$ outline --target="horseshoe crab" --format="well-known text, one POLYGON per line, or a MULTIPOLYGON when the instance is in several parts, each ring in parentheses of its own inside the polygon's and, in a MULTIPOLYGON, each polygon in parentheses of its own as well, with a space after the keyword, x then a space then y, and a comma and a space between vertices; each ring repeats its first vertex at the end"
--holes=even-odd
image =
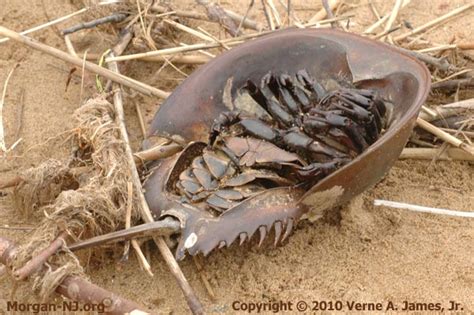
MULTIPOLYGON (((285 30, 247 43, 222 55, 196 71, 176 89, 160 108, 153 119, 144 148, 148 147, 155 137, 170 137, 178 135, 188 144, 182 153, 154 163, 153 170, 145 183, 146 198, 156 220, 170 216, 180 220, 182 230, 176 256, 182 260, 186 252, 192 255, 199 253, 207 254, 216 247, 230 246, 238 237, 241 244, 258 230, 262 241, 273 226, 275 233, 275 244, 289 235, 295 222, 302 217, 319 217, 326 211, 344 203, 378 182, 396 161, 410 134, 421 106, 429 92, 430 76, 426 67, 416 60, 386 45, 355 35, 334 30, 285 30), (325 158, 316 162, 316 171, 306 173, 308 178, 316 179, 302 184, 286 172, 266 172, 258 167, 230 178, 234 181, 241 181, 239 185, 222 184, 220 178, 242 166, 243 152, 253 152, 252 163, 258 159, 278 165, 279 169, 309 169, 307 161, 302 162, 296 150, 292 152, 274 144, 276 129, 263 124, 265 114, 258 108, 258 97, 271 92, 255 87, 266 79, 270 91, 275 86, 293 86, 292 79, 299 80, 302 90, 313 90, 313 95, 293 92, 291 99, 287 88, 274 93, 285 107, 281 108, 269 101, 263 112, 277 120, 279 125, 291 128, 298 119, 296 105, 304 106, 306 97, 319 97, 318 104, 328 103, 332 99, 340 101, 337 114, 357 115, 358 122, 371 115, 380 115, 380 111, 364 110, 360 106, 349 108, 347 104, 356 102, 360 105, 368 100, 368 92, 383 99, 382 117, 370 122, 371 141, 349 137, 350 127, 335 129, 332 137, 345 136, 353 147, 340 154, 324 152, 321 144, 314 153, 323 153, 325 158), (236 119, 248 137, 226 135, 224 148, 233 147, 232 154, 214 151, 210 145, 222 131, 222 125, 233 125, 236 119), (247 97, 242 92, 244 87, 254 91, 254 102, 241 101, 247 97), (253 112, 253 117, 242 118, 230 117, 236 112, 253 112), (383 118, 387 121, 383 134, 379 135, 383 118), (232 155, 238 155, 238 160, 231 165, 232 155), (347 160, 350 150, 358 152, 347 160), (270 71, 276 77, 267 77, 270 71)), ((293 139, 284 141, 301 141, 302 132, 312 121, 305 116, 293 133, 293 139)), ((313 120, 315 126, 327 123, 331 118, 319 111, 319 120, 313 120)), ((317 128, 315 136, 322 133, 317 128)), ((319 109, 309 109, 316 113, 319 109)))
MULTIPOLYGON (((294 225, 301 218, 317 218, 379 182, 397 159, 408 139, 419 111, 429 92, 430 75, 426 67, 415 59, 387 45, 352 34, 333 30, 311 29, 290 29, 277 32, 233 49, 203 66, 186 79, 161 106, 154 118, 143 146, 146 150, 164 138, 183 144, 184 150, 147 166, 151 171, 144 184, 145 196, 156 222, 142 225, 139 230, 164 230, 167 225, 170 233, 179 229, 180 237, 175 257, 182 259, 186 253, 206 255, 215 248, 229 246, 238 238, 241 245, 258 231, 260 235, 260 244, 273 228, 275 237, 275 244, 289 236, 294 225), (178 219, 180 228, 170 228, 178 219)), ((100 237, 102 241, 127 238, 127 231, 119 231, 108 237, 100 237)), ((69 247, 73 249, 94 244, 92 239, 69 247)))

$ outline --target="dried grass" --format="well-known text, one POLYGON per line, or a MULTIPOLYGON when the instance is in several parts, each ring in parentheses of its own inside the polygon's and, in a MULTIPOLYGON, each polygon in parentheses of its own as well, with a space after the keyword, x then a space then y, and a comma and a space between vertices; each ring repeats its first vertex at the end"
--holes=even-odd
POLYGON ((74 187, 77 183, 70 173, 70 170, 66 163, 56 160, 48 160, 37 167, 21 172, 20 177, 26 179, 16 186, 13 196, 13 204, 16 210, 26 217, 35 214, 40 207, 52 203, 62 191, 74 187))
MULTIPOLYGON (((49 160, 36 168, 25 171, 22 176, 26 180, 14 192, 15 207, 24 213, 43 217, 38 226, 20 245, 12 266, 14 270, 23 266, 26 262, 46 248, 61 232, 66 231, 75 240, 107 233, 124 227, 126 208, 128 200, 127 185, 131 177, 125 158, 125 146, 120 139, 119 128, 115 121, 113 106, 103 96, 90 100, 75 112, 74 116, 78 123, 73 135, 75 142, 85 159, 80 162, 89 166, 91 170, 78 179, 71 174, 70 164, 78 163, 77 158, 67 162, 49 160)), ((73 274, 84 276, 81 265, 75 255, 64 248, 48 260, 48 264, 62 266, 56 269, 48 267, 37 272, 30 278, 33 282, 33 289, 45 300, 55 289, 65 276, 73 274)), ((132 222, 138 221, 138 212, 136 208, 136 202, 132 202, 132 222)))

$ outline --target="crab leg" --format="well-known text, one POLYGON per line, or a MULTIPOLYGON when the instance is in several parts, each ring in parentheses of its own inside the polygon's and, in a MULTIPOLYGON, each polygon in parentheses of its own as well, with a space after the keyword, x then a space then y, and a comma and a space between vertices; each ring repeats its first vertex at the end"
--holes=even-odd
POLYGON ((318 180, 326 176, 337 169, 342 165, 350 161, 350 159, 341 159, 337 158, 329 162, 323 163, 314 163, 307 166, 301 168, 297 173, 304 179, 318 180))
POLYGON ((248 80, 247 86, 251 95, 257 103, 258 103, 278 122, 284 126, 288 127, 292 125, 294 121, 294 117, 287 111, 276 101, 276 97, 268 85, 274 80, 270 72, 262 79, 260 86, 258 86, 252 82, 248 80))
POLYGON ((373 91, 365 90, 344 89, 341 93, 338 93, 344 100, 353 104, 355 103, 360 106, 371 112, 375 116, 377 125, 379 132, 380 132, 382 125, 382 119, 385 115, 387 110, 385 104, 373 91))
POLYGON ((338 151, 320 142, 315 140, 303 133, 297 130, 292 130, 287 133, 283 136, 284 143, 293 149, 298 150, 307 150, 311 152, 317 153, 321 153, 331 157, 340 157, 345 155, 338 151))
POLYGON ((270 127, 260 120, 254 119, 245 119, 240 122, 240 125, 242 125, 248 134, 256 137, 270 142, 274 142, 278 140, 281 136, 279 130, 270 127))
POLYGON ((303 112, 307 112, 311 107, 311 103, 310 97, 302 87, 298 86, 298 84, 294 84, 297 82, 293 82, 290 77, 290 79, 286 80, 290 92, 294 98, 300 104, 303 111, 303 112))
MULTIPOLYGON (((314 110, 313 112, 323 116, 330 126, 341 128, 347 132, 351 137, 351 138, 357 145, 360 150, 365 150, 369 145, 363 134, 363 131, 358 124, 351 119, 340 115, 334 111, 328 111, 314 110)), ((314 118, 318 118, 317 116, 314 118)))
POLYGON ((288 89, 287 89, 286 85, 287 79, 288 81, 287 75, 282 75, 277 79, 278 91, 279 101, 289 109, 291 113, 296 114, 300 112, 300 109, 298 105, 288 89))
POLYGON ((209 134, 209 143, 212 147, 218 135, 227 127, 235 123, 236 122, 240 121, 240 117, 241 113, 240 111, 228 111, 220 113, 220 114, 214 121, 209 134))
POLYGON ((312 78, 310 76, 306 70, 301 70, 297 72, 296 76, 298 81, 309 90, 315 94, 315 98, 318 103, 327 93, 327 92, 323 86, 318 82, 312 78))
POLYGON ((378 138, 379 132, 382 130, 377 126, 381 126, 381 122, 377 123, 376 119, 372 113, 361 108, 347 100, 347 104, 343 104, 336 102, 332 107, 343 112, 345 114, 352 118, 356 121, 361 121, 361 126, 365 129, 366 133, 369 137, 369 142, 372 143, 378 138))

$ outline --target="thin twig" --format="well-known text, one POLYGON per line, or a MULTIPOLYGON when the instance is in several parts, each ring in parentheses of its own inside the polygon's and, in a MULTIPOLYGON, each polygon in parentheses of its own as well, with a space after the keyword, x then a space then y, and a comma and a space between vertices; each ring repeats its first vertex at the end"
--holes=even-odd
MULTIPOLYGON (((81 81, 80 94, 79 98, 82 102, 82 97, 84 88, 85 78, 85 68, 88 50, 87 49, 84 53, 82 61, 81 74, 81 81)), ((95 79, 98 80, 98 78, 95 79)))
MULTIPOLYGON (((136 239, 132 239, 131 244, 137 255, 137 259, 144 270, 152 277, 154 276, 151 270, 151 266, 145 257, 136 239)), ((128 202, 126 212, 125 227, 126 229, 130 228, 131 224, 131 215, 133 203, 133 183, 128 181, 128 202)), ((122 53, 130 42, 132 38, 130 30, 122 35, 119 41, 114 50, 118 53, 122 53), (128 32, 131 35, 127 35, 128 32)), ((114 105, 117 112, 117 108, 123 108, 123 102, 122 91, 120 87, 117 87, 118 91, 114 93, 114 105), (120 97, 115 97, 118 93, 120 97)), ((117 62, 113 62, 109 63, 109 67, 113 72, 119 73, 117 62)), ((130 243, 127 244, 123 252, 128 254, 130 243)), ((128 139, 129 138, 125 139, 124 138, 125 146, 129 146, 128 139)))
POLYGON ((224 10, 218 3, 213 3, 207 0, 196 0, 197 3, 205 7, 206 9, 209 20, 217 22, 224 27, 224 28, 230 35, 234 37, 240 35, 237 31, 237 26, 235 21, 229 15, 226 10, 224 10))
MULTIPOLYGON (((137 258, 139 262, 143 269, 147 272, 149 276, 154 277, 149 261, 145 256, 137 240, 136 239, 132 239, 128 244, 132 243, 131 244, 137 256, 137 258)), ((130 187, 130 193, 129 197, 131 197, 128 202, 130 202, 127 208, 127 212, 128 228, 126 224, 126 229, 130 229, 131 209, 132 209, 133 201, 133 184, 129 181, 130 187)))
POLYGON ((469 154, 462 150, 457 148, 450 148, 446 150, 440 154, 440 150, 437 148, 404 148, 399 158, 400 159, 430 160, 436 159, 439 160, 449 160, 470 161, 474 161, 474 155, 469 154))
MULTIPOLYGON (((363 34, 370 34, 372 33, 379 27, 389 19, 390 15, 388 14, 387 14, 379 19, 365 30, 364 30, 363 34)), ((409 4, 411 0, 404 0, 401 6, 400 10, 404 8, 405 6, 409 4)))
POLYGON ((198 27, 199 31, 197 31, 191 28, 177 22, 165 19, 164 22, 169 24, 173 26, 178 29, 179 29, 199 38, 207 41, 214 42, 218 43, 226 49, 230 49, 228 46, 214 36, 210 34, 204 30, 200 27, 198 27))
POLYGON ((64 38, 67 50, 69 53, 70 54, 75 57, 78 57, 77 53, 73 45, 69 35, 65 35, 64 38))
POLYGON ((156 49, 154 42, 147 37, 149 36, 146 36, 146 28, 145 23, 143 17, 143 13, 141 9, 140 2, 140 0, 137 0, 136 2, 138 13, 138 17, 140 21, 140 25, 142 29, 142 31, 151 47, 154 49, 156 49))
POLYGON ((439 83, 446 81, 448 81, 454 78, 465 74, 470 72, 474 72, 474 69, 466 69, 459 71, 450 75, 435 82, 434 83, 434 84, 439 83))
POLYGON ((264 15, 267 21, 268 26, 271 31, 275 30, 275 25, 271 13, 270 15, 270 11, 268 8, 266 0, 261 0, 263 12, 264 12, 264 15))
POLYGON ((472 155, 474 155, 474 147, 470 145, 447 133, 439 128, 424 120, 420 118, 417 118, 417 125, 436 136, 446 142, 454 146, 459 148, 472 155))
MULTIPOLYGON (((18 34, 25 35, 26 35, 34 32, 40 30, 44 29, 53 25, 55 25, 67 20, 75 16, 83 13, 87 11, 88 9, 89 8, 84 8, 65 16, 61 17, 49 22, 32 28, 21 32, 18 34)), ((0 43, 2 43, 6 42, 10 40, 9 38, 0 38, 0 43)))
POLYGON ((323 20, 312 23, 306 23, 300 26, 297 27, 301 28, 305 28, 314 27, 319 28, 317 27, 322 27, 328 24, 332 24, 333 22, 347 20, 348 20, 356 15, 353 14, 347 14, 345 15, 323 20))
MULTIPOLYGON (((114 99, 115 111, 117 115, 117 121, 119 126, 121 137, 125 145, 125 151, 135 190, 139 200, 141 216, 146 223, 154 222, 154 219, 143 194, 140 179, 134 160, 125 124, 125 122, 122 95, 119 88, 114 94, 114 99)), ((157 236, 153 238, 160 252, 182 290, 189 307, 194 314, 203 314, 203 309, 201 304, 193 290, 186 279, 170 250, 162 237, 157 236)), ((113 71, 117 71, 117 63, 111 62, 109 65, 113 71)))
POLYGON ((215 42, 219 43, 224 49, 229 50, 230 50, 230 47, 224 43, 219 39, 205 30, 201 27, 199 25, 198 30, 199 30, 203 33, 208 36, 215 42))
POLYGON ((432 84, 431 87, 432 90, 443 90, 448 91, 455 90, 459 88, 471 87, 474 86, 474 77, 470 77, 472 78, 459 79, 455 79, 441 82, 432 84))
POLYGON ((4 132, 3 119, 3 109, 5 102, 6 94, 9 81, 12 75, 16 69, 19 65, 19 63, 17 63, 8 74, 5 81, 3 88, 2 96, 0 100, 0 155, 2 155, 7 151, 6 144, 4 137, 5 136, 4 132))
POLYGON ((453 44, 449 44, 436 46, 422 49, 416 51, 423 53, 450 50, 456 49, 465 50, 473 50, 474 48, 474 42, 460 42, 462 43, 453 44))
POLYGON ((20 138, 18 139, 8 148, 7 153, 14 150, 23 140, 23 138, 20 138))
MULTIPOLYGON (((190 51, 194 51, 203 49, 207 49, 219 47, 223 43, 229 46, 233 46, 238 45, 249 39, 260 37, 269 34, 274 31, 264 31, 264 32, 248 34, 238 37, 221 40, 221 43, 201 43, 179 47, 166 48, 160 50, 134 54, 130 55, 118 56, 113 58, 109 56, 106 60, 107 62, 114 61, 121 61, 137 59, 148 57, 157 56, 170 55, 190 51)), ((303 26, 308 27, 313 25, 316 23, 323 24, 327 24, 337 20, 346 19, 352 16, 343 16, 345 17, 340 17, 317 22, 308 23, 303 26)))
POLYGON ((167 58, 168 57, 162 56, 156 56, 146 57, 142 58, 143 61, 156 62, 164 62, 166 58, 176 64, 200 65, 201 64, 208 63, 214 57, 199 55, 184 55, 180 56, 179 55, 175 56, 171 56, 167 58))
POLYGON ((291 0, 288 0, 288 5, 285 5, 284 1, 283 0, 279 0, 280 4, 285 8, 288 13, 288 25, 289 27, 291 23, 290 22, 291 19, 293 19, 293 24, 299 28, 304 28, 303 23, 296 15, 295 12, 292 7, 291 0))
POLYGON ((474 4, 467 4, 448 13, 431 21, 420 26, 404 34, 402 34, 394 38, 395 41, 399 41, 404 39, 408 37, 419 33, 429 28, 442 23, 449 19, 449 18, 453 17, 470 9, 474 7, 474 4))
MULTIPOLYGON (((100 75, 106 78, 138 91, 149 96, 153 95, 162 98, 168 97, 171 93, 166 92, 120 74, 115 73, 107 69, 101 67, 93 63, 85 61, 84 64, 85 69, 92 72, 100 75)), ((80 67, 83 65, 83 60, 74 57, 62 51, 47 45, 40 43, 35 40, 19 34, 4 27, 0 26, 0 34, 8 37, 16 41, 24 44, 30 47, 43 52, 80 67)), ((105 61, 109 62, 112 60, 107 60, 105 61)))
MULTIPOLYGON (((456 129, 443 128, 439 128, 442 130, 448 133, 456 135, 463 135, 461 136, 465 137, 466 141, 470 141, 469 137, 474 138, 474 132, 472 131, 468 131, 456 129)), ((471 142, 470 144, 472 144, 471 142)))
POLYGON ((146 137, 146 129, 143 115, 140 103, 136 102, 135 101, 135 106, 137 114, 138 119, 139 121, 140 129, 144 138, 146 137))
POLYGON ((14 271, 13 274, 16 280, 20 281, 25 279, 41 268, 49 259, 53 255, 65 245, 68 234, 67 232, 62 232, 49 246, 33 257, 22 267, 14 271))
POLYGON ((244 28, 247 28, 255 30, 258 32, 264 31, 262 30, 264 29, 263 25, 255 21, 248 18, 248 16, 244 21, 243 16, 242 16, 238 14, 233 11, 227 9, 223 9, 231 19, 232 18, 235 22, 240 24, 242 22, 244 28))
POLYGON ((17 126, 15 133, 14 139, 20 139, 20 137, 23 125, 24 108, 25 98, 25 89, 23 86, 21 89, 20 95, 20 99, 18 104, 19 108, 18 110, 16 122, 17 126))
POLYGON ((149 276, 154 277, 154 275, 152 271, 151 272, 151 267, 148 261, 148 260, 141 249, 141 248, 137 240, 136 239, 132 239, 130 242, 137 255, 137 258, 139 262, 143 269, 147 272, 149 276))
POLYGON ((377 21, 381 19, 382 18, 379 12, 374 3, 374 1, 370 0, 369 1, 369 6, 377 21))
POLYGON ((282 24, 280 16, 278 11, 275 6, 273 2, 273 0, 266 0, 269 7, 270 7, 270 11, 271 11, 275 21, 275 28, 279 29, 280 28, 282 24))
POLYGON ((215 300, 216 296, 212 287, 208 279, 204 269, 199 260, 198 256, 192 256, 194 264, 195 264, 198 273, 199 273, 201 280, 203 283, 211 299, 211 300, 215 300))
POLYGON ((446 108, 459 108, 470 109, 474 109, 474 98, 470 98, 472 99, 468 99, 461 101, 460 101, 453 103, 442 105, 441 106, 441 107, 446 108))
POLYGON ((386 31, 384 31, 381 33, 371 38, 374 39, 382 39, 393 32, 394 32, 400 29, 401 28, 401 24, 398 25, 386 31))
MULTIPOLYGON (((442 58, 436 58, 427 54, 421 53, 407 49, 397 46, 392 46, 392 47, 412 56, 429 65, 433 66, 441 71, 445 72, 452 71, 456 69, 456 67, 448 62, 446 59, 442 58)), ((433 89, 433 84, 432 87, 433 89)))
POLYGON ((237 31, 239 34, 250 12, 254 5, 255 1, 256 0, 250 0, 250 2, 245 14, 244 15, 242 19, 239 24, 238 29, 237 27, 237 31))
POLYGON ((0 230, 9 230, 26 231, 31 231, 35 229, 35 227, 21 226, 14 226, 2 225, 4 226, 0 226, 0 230))
MULTIPOLYGON (((393 24, 397 18, 400 10, 402 6, 403 0, 395 0, 395 4, 388 19, 386 24, 385 25, 384 32, 387 32, 391 30, 393 24)), ((387 40, 385 39, 389 38, 389 41, 392 42, 391 38, 388 36, 384 36, 382 39, 382 41, 387 40)))
MULTIPOLYGON (((131 226, 131 218, 133 203, 133 183, 129 181, 127 183, 127 199, 128 201, 126 210, 125 221, 125 229, 129 229, 131 226)), ((124 258, 128 257, 130 248, 130 243, 131 242, 127 241, 124 246, 124 250, 123 255, 124 258)))
POLYGON ((122 21, 126 19, 128 16, 127 14, 119 13, 104 17, 91 21, 78 24, 71 27, 63 30, 61 34, 66 35, 71 34, 78 31, 86 29, 90 29, 106 23, 117 23, 122 21))
POLYGON ((474 218, 474 212, 464 211, 459 211, 429 207, 420 206, 406 203, 395 202, 391 201, 374 199, 374 206, 384 206, 393 208, 402 209, 418 212, 447 215, 451 216, 471 218, 474 218))
MULTIPOLYGON (((314 23, 322 20, 326 18, 327 14, 327 10, 325 8, 321 8, 310 20, 309 18, 308 23, 314 23)), ((329 10, 334 10, 341 2, 341 0, 329 0, 328 5, 328 7, 331 9, 329 10)))
POLYGON ((420 115, 420 117, 422 113, 426 113, 431 116, 429 117, 434 117, 436 116, 436 112, 435 112, 426 106, 424 105, 422 105, 420 115))
MULTIPOLYGON (((204 56, 212 58, 214 58, 217 56, 209 52, 202 49, 198 49, 197 51, 204 56)), ((191 45, 181 42, 178 44, 182 47, 188 47, 191 45)), ((174 58, 174 53, 173 56, 174 58)))
MULTIPOLYGON (((132 314, 147 314, 146 309, 136 303, 126 299, 93 284, 79 277, 73 276, 66 276, 56 288, 55 291, 65 297, 82 303, 86 305, 97 305, 107 300, 110 306, 105 309, 105 312, 110 312, 110 314, 122 314, 127 313, 132 314)), ((8 266, 15 257, 15 255, 17 248, 15 244, 9 240, 2 237, 0 237, 0 263, 8 266)))
MULTIPOLYGON (((209 20, 208 15, 197 12, 185 10, 178 10, 168 11, 168 9, 162 6, 160 6, 157 0, 150 8, 151 11, 162 13, 159 15, 174 15, 180 17, 201 20, 217 23, 220 21, 209 20)), ((230 10, 224 9, 225 13, 238 24, 242 23, 242 28, 252 29, 260 32, 263 30, 263 26, 259 23, 255 21, 248 18, 245 19, 240 15, 230 10), (244 22, 241 21, 244 20, 244 22)))
MULTIPOLYGON (((458 107, 449 107, 437 106, 431 109, 430 108, 430 113, 426 112, 421 112, 419 113, 419 117, 427 121, 432 121, 440 119, 447 118, 454 116, 456 116, 468 110, 468 108, 458 107)), ((466 100, 469 101, 473 105, 472 100, 466 100)), ((457 103, 452 103, 455 104, 457 103)))
POLYGON ((364 30, 362 34, 371 34, 387 20, 388 20, 389 16, 390 15, 386 15, 382 17, 381 18, 371 25, 365 30, 364 30))
POLYGON ((171 20, 165 19, 162 21, 176 28, 194 36, 200 39, 211 42, 214 42, 213 38, 201 32, 197 31, 192 28, 171 20))
MULTIPOLYGON (((213 42, 214 43, 203 43, 188 45, 180 47, 165 48, 160 50, 134 54, 114 57, 114 58, 110 57, 106 59, 107 62, 114 61, 122 61, 129 60, 138 59, 146 57, 158 56, 169 55, 190 51, 194 51, 204 49, 220 47, 222 44, 213 42)), ((226 40, 222 40, 222 42, 230 46, 236 45, 242 43, 241 41, 234 41, 230 42, 226 40)))

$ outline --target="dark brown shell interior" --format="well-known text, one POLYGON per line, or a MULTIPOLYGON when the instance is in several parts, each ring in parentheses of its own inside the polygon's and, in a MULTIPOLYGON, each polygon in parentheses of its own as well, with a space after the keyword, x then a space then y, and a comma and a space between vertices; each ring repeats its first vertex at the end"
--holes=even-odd
MULTIPOLYGON (((425 100, 430 88, 430 75, 426 67, 415 59, 385 44, 345 32, 325 29, 290 29, 277 32, 259 39, 248 42, 223 54, 219 57, 200 68, 184 81, 162 105, 156 115, 149 130, 149 135, 171 135, 178 134, 188 141, 206 141, 211 124, 220 113, 229 109, 223 100, 224 91, 228 81, 232 81, 231 97, 235 97, 236 93, 249 79, 258 81, 269 71, 276 73, 293 73, 301 69, 306 69, 310 75, 323 82, 343 78, 356 83, 358 87, 376 89, 383 97, 392 101, 394 105, 392 120, 389 128, 385 134, 367 150, 351 162, 318 183, 301 198, 301 202, 310 208, 316 214, 345 202, 379 181, 395 162, 408 139, 421 106, 425 100)), ((153 191, 147 190, 147 200, 153 199, 153 191)))

